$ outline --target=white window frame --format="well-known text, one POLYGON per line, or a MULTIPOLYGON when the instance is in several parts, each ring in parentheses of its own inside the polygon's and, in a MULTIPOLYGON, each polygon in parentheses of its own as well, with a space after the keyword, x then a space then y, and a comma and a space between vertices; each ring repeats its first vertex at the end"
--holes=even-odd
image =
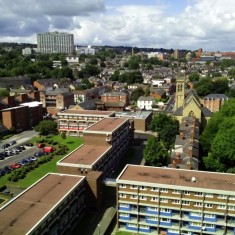
POLYGON ((209 198, 213 198, 213 194, 209 193, 205 193, 205 197, 209 198))
POLYGON ((203 195, 203 193, 201 192, 195 192, 195 194, 193 195, 200 197, 204 196, 203 195))
POLYGON ((180 194, 181 192, 181 190, 177 190, 175 189, 171 192, 174 194, 180 194))
POLYGON ((186 190, 184 190, 183 193, 185 195, 190 195, 190 192, 186 190))
POLYGON ((163 203, 168 203, 168 199, 164 198, 160 198, 160 202, 163 203))
POLYGON ((119 198, 126 198, 126 194, 120 193, 119 194, 119 198))
POLYGON ((133 195, 133 194, 129 197, 132 199, 137 199, 138 198, 137 195, 133 195))
POLYGON ((131 184, 130 189, 138 189, 138 186, 136 185, 132 185, 131 184))
POLYGON ((173 199, 172 204, 180 204, 180 200, 176 199, 173 199))
POLYGON ((147 188, 146 186, 145 186, 140 186, 140 190, 145 190, 146 192, 147 188))
POLYGON ((147 197, 145 196, 141 196, 143 195, 139 196, 139 200, 147 200, 147 197))
POLYGON ((221 209, 222 210, 226 209, 226 205, 221 205, 220 203, 217 207, 217 209, 221 209))
POLYGON ((204 206, 206 208, 213 208, 213 204, 209 203, 205 203, 204 206))
POLYGON ((194 205, 194 207, 202 207, 203 205, 203 203, 201 202, 195 202, 194 205))
POLYGON ((185 205, 189 206, 190 204, 190 202, 186 200, 182 200, 182 205, 185 205))
POLYGON ((126 185, 124 184, 120 184, 119 187, 122 188, 126 188, 126 185))
POLYGON ((168 193, 168 189, 166 188, 160 188, 160 192, 167 193, 168 193))

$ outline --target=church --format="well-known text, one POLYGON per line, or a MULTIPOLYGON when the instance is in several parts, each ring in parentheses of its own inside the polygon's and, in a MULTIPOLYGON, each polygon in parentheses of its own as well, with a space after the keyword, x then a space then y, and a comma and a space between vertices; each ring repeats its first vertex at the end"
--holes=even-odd
POLYGON ((200 124, 201 129, 203 129, 212 115, 212 112, 201 104, 200 99, 194 90, 189 90, 186 95, 186 86, 185 79, 184 77, 182 78, 178 78, 176 81, 176 88, 175 99, 173 116, 181 123, 183 117, 194 117, 198 119, 200 124))

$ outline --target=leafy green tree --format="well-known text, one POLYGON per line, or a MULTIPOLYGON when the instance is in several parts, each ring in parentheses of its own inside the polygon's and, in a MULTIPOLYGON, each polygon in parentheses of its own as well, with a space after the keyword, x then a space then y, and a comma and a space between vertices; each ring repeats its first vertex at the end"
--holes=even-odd
POLYGON ((64 131, 62 131, 60 135, 62 139, 66 139, 66 135, 64 131))
POLYGON ((57 123, 55 121, 51 120, 45 120, 41 121, 37 126, 35 126, 34 130, 38 132, 42 135, 47 135, 51 133, 56 133, 57 131, 57 123))
POLYGON ((200 76, 198 72, 194 72, 189 75, 189 80, 192 81, 190 82, 199 81, 200 77, 200 76))
POLYGON ((143 89, 139 87, 140 88, 135 89, 131 94, 131 100, 136 102, 141 95, 142 97, 145 93, 143 89))
POLYGON ((119 76, 119 82, 130 84, 137 83, 141 83, 143 82, 143 78, 141 73, 138 71, 134 71, 136 72, 127 72, 120 75, 119 76))
POLYGON ((120 72, 119 70, 115 70, 113 74, 111 75, 110 80, 113 81, 118 81, 119 80, 120 72))
POLYGON ((167 166, 169 162, 169 155, 167 151, 164 147, 164 145, 160 142, 159 142, 157 138, 153 136, 150 136, 148 139, 147 144, 144 150, 144 158, 146 162, 146 165, 153 166, 161 167, 162 166, 167 166))
POLYGON ((9 95, 9 90, 4 89, 0 89, 0 97, 8 97, 9 95))

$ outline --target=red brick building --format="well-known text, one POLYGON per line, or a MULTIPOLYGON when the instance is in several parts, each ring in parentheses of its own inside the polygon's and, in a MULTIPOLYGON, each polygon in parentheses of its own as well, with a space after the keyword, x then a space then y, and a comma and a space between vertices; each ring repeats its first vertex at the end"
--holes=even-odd
POLYGON ((109 92, 111 93, 106 93, 102 95, 101 96, 101 101, 105 103, 114 102, 122 102, 126 105, 129 105, 129 94, 128 94, 124 92, 109 92))
POLYGON ((207 108, 212 112, 214 112, 219 111, 221 107, 224 103, 226 101, 229 99, 226 95, 222 94, 210 94, 206 96, 203 99, 203 106, 207 108))

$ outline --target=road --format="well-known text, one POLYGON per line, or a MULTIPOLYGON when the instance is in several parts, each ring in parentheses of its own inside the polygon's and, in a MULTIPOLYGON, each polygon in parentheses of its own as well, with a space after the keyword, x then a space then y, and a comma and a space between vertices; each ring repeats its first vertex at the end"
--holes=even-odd
MULTIPOLYGON (((15 135, 5 140, 1 141, 0 145, 0 151, 4 151, 1 147, 5 144, 10 142, 14 140, 17 142, 16 144, 9 147, 8 149, 11 149, 16 147, 17 146, 22 145, 27 142, 32 138, 36 136, 38 136, 38 132, 36 132, 32 130, 28 131, 26 131, 15 135)), ((0 168, 4 168, 3 167, 19 161, 23 159, 35 155, 33 154, 39 150, 35 147, 26 147, 26 150, 23 151, 18 154, 8 157, 3 160, 0 160, 0 168)))

